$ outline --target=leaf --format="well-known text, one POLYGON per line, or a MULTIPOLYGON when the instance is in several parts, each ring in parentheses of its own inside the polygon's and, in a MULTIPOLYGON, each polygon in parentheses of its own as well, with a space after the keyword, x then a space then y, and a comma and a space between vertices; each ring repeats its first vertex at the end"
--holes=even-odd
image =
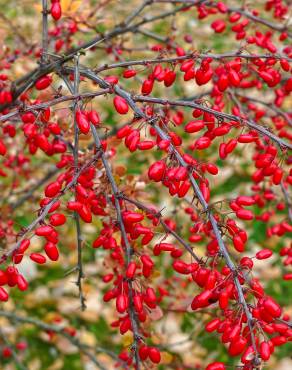
POLYGON ((122 343, 124 347, 129 347, 133 342, 133 336, 131 334, 127 334, 125 335, 124 335, 122 339, 122 343))
POLYGON ((34 4, 33 6, 36 10, 37 12, 41 12, 42 11, 42 7, 41 3, 36 3, 38 4, 34 4))
POLYGON ((82 2, 81 0, 61 0, 61 7, 63 12, 66 13, 75 13, 78 9, 80 6, 82 2))
POLYGON ((162 352, 161 355, 162 359, 162 363, 165 364, 170 364, 173 360, 173 355, 169 354, 171 353, 166 352, 162 352))

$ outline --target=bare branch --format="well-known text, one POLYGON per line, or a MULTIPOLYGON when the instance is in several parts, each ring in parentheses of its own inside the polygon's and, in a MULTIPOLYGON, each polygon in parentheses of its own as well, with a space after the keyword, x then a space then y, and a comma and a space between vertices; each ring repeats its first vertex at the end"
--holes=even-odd
MULTIPOLYGON (((103 366, 89 350, 88 346, 79 341, 76 337, 72 336, 64 330, 64 327, 55 325, 51 325, 34 318, 19 316, 13 313, 6 311, 0 311, 0 316, 5 317, 12 322, 15 321, 22 323, 28 323, 38 327, 43 330, 48 331, 52 331, 61 335, 68 340, 90 359, 98 368, 102 370, 106 370, 107 368, 103 366)), ((104 352, 105 353, 110 354, 108 350, 96 347, 95 346, 95 351, 100 353, 104 352)))
POLYGON ((42 0, 42 49, 41 62, 42 64, 46 64, 48 60, 48 54, 47 56, 48 50, 48 4, 47 0, 42 0))
POLYGON ((144 0, 132 13, 127 17, 123 23, 123 25, 128 25, 138 16, 139 16, 142 11, 149 5, 154 1, 152 0, 144 0))
POLYGON ((280 185, 284 196, 285 202, 287 206, 288 210, 288 217, 291 223, 292 223, 292 201, 287 189, 286 188, 285 184, 284 184, 283 180, 282 180, 280 185))

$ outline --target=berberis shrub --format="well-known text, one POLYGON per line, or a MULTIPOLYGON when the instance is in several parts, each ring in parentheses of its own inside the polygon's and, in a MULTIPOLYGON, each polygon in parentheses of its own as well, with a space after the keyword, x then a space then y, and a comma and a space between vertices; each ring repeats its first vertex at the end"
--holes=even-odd
POLYGON ((1 205, 0 232, 0 333, 1 369, 204 369, 211 370, 280 368, 280 363, 289 368, 289 343, 292 339, 291 307, 292 221, 292 157, 291 70, 292 50, 288 0, 222 1, 208 0, 65 0, 14 1, 1 5, 0 104, 1 205))

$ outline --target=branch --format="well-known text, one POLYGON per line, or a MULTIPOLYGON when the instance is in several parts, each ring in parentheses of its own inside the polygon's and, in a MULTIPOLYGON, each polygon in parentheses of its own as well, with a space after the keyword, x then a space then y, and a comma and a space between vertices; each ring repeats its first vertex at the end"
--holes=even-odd
POLYGON ((42 49, 41 62, 42 64, 46 64, 47 63, 48 43, 48 5, 47 0, 42 0, 42 49))
POLYGON ((266 102, 261 100, 257 98, 249 97, 251 96, 246 96, 237 92, 234 92, 235 95, 241 98, 246 99, 253 102, 263 105, 269 109, 282 116, 286 120, 290 127, 291 125, 292 127, 292 121, 289 116, 289 114, 276 107, 272 102, 266 102))
MULTIPOLYGON (((267 20, 254 15, 250 12, 247 10, 241 8, 231 7, 228 6, 227 12, 230 13, 239 13, 252 20, 257 23, 263 24, 264 25, 274 30, 281 32, 288 31, 288 26, 286 25, 282 25, 275 23, 271 22, 267 20)), ((192 6, 197 5, 197 1, 193 0, 154 0, 154 3, 162 3, 183 4, 192 6)), ((212 8, 217 7, 216 3, 209 1, 208 3, 208 1, 204 3, 205 6, 214 7, 212 8)), ((287 32, 290 38, 292 34, 288 32, 287 32)))
MULTIPOLYGON (((60 169, 55 167, 50 170, 49 170, 47 174, 34 185, 31 185, 28 189, 21 191, 25 193, 24 196, 19 199, 14 203, 11 206, 13 211, 23 205, 26 201, 32 197, 34 192, 60 171, 60 169)), ((119 126, 115 125, 110 131, 100 137, 102 140, 110 137, 115 135, 116 133, 123 125, 119 126)), ((94 142, 93 142, 88 145, 87 149, 90 150, 94 148, 94 142)), ((66 142, 70 147, 71 147, 70 143, 66 142)), ((73 145, 71 149, 72 151, 73 147, 73 145)))
POLYGON ((105 64, 98 68, 94 69, 94 73, 98 73, 102 71, 117 68, 127 67, 131 66, 138 65, 146 66, 151 64, 170 63, 178 63, 185 60, 194 59, 198 59, 211 58, 217 60, 228 58, 232 58, 237 57, 245 59, 259 59, 257 58, 266 59, 272 58, 279 59, 285 59, 292 62, 292 59, 286 56, 286 58, 280 55, 258 54, 260 55, 252 54, 243 54, 239 51, 235 52, 225 53, 220 54, 204 53, 192 52, 194 53, 189 53, 183 56, 168 58, 145 59, 128 61, 110 64, 105 64))
POLYGON ((239 13, 252 20, 256 22, 264 25, 272 29, 281 32, 285 32, 285 30, 290 38, 292 37, 292 33, 287 31, 289 30, 288 25, 283 25, 276 23, 271 22, 267 20, 254 15, 250 12, 247 10, 239 8, 232 7, 228 7, 228 13, 239 13))
MULTIPOLYGON (((112 87, 117 94, 125 98, 129 103, 132 108, 136 106, 134 102, 147 102, 164 105, 177 106, 183 106, 201 110, 212 114, 217 117, 237 122, 255 130, 264 136, 268 137, 275 142, 282 148, 287 148, 292 150, 292 145, 283 140, 265 128, 259 125, 252 121, 244 119, 235 115, 217 111, 204 105, 188 101, 189 100, 175 100, 175 101, 166 99, 156 98, 150 96, 146 96, 136 95, 132 96, 126 92, 117 85, 112 87)), ((112 86, 101 78, 95 75, 90 69, 83 68, 79 71, 82 75, 98 83, 100 87, 106 89, 110 89, 112 86)), ((64 67, 65 70, 72 72, 72 67, 64 67)))
MULTIPOLYGON (((77 263, 78 275, 76 283, 79 291, 79 296, 81 305, 81 309, 83 312, 86 308, 85 299, 82 287, 82 280, 84 277, 82 261, 82 238, 81 231, 80 218, 79 214, 75 210, 74 214, 74 218, 76 227, 77 241, 77 247, 78 259, 77 263)), ((79 131, 76 119, 76 113, 79 108, 78 101, 79 100, 75 100, 74 105, 72 110, 73 114, 74 134, 74 144, 73 151, 74 163, 74 167, 75 175, 78 171, 79 165, 78 161, 79 141, 79 131)), ((76 95, 78 94, 80 78, 79 69, 79 54, 73 58, 75 59, 74 76, 74 94, 76 95)), ((75 198, 76 196, 76 191, 74 188, 75 192, 75 198)))
MULTIPOLYGON (((78 339, 72 336, 63 329, 65 328, 55 325, 50 325, 37 319, 28 317, 19 316, 13 313, 4 311, 0 311, 0 316, 5 317, 10 321, 16 321, 22 323, 28 323, 38 327, 46 331, 52 331, 61 335, 71 342, 75 346, 95 364, 99 369, 104 370, 108 369, 102 365, 88 349, 88 346, 79 341, 78 339)), ((100 348, 95 348, 96 352, 100 352, 100 353, 104 352, 110 354, 108 350, 100 348)))
MULTIPOLYGON (((82 51, 83 52, 90 49, 95 46, 105 41, 107 41, 113 38, 130 32, 134 33, 140 26, 151 23, 155 21, 163 19, 172 16, 186 8, 182 6, 166 12, 160 13, 159 15, 144 19, 132 25, 122 27, 118 26, 111 31, 102 36, 98 36, 89 41, 84 43, 77 47, 70 50, 62 57, 55 61, 48 64, 44 67, 35 69, 31 72, 24 76, 20 79, 12 84, 14 87, 13 95, 13 99, 12 103, 0 105, 0 112, 7 107, 11 106, 14 102, 21 94, 34 85, 37 80, 41 77, 54 71, 59 69, 64 63, 74 58, 77 53, 82 51), (21 83, 24 85, 18 87, 16 86, 21 83)), ((200 3, 205 0, 197 0, 197 3, 200 3)))
POLYGON ((283 181, 284 180, 282 180, 280 185, 284 196, 285 202, 287 206, 288 210, 288 217, 291 223, 292 223, 292 201, 283 181))
POLYGON ((97 160, 101 153, 98 151, 91 160, 83 165, 68 184, 61 191, 56 197, 52 198, 50 202, 46 205, 39 216, 28 226, 20 239, 15 243, 13 247, 3 253, 0 257, 0 264, 1 264, 18 249, 21 243, 25 238, 27 234, 33 230, 38 224, 44 220, 46 216, 49 212, 53 204, 57 202, 66 192, 68 190, 76 183, 81 173, 97 160))
POLYGON ((287 148, 292 150, 292 145, 283 140, 263 127, 253 122, 234 115, 217 111, 213 109, 197 103, 186 101, 188 100, 176 100, 176 101, 165 99, 156 98, 149 96, 145 96, 135 95, 132 97, 133 101, 140 102, 145 102, 159 104, 163 105, 178 106, 183 106, 201 110, 212 114, 216 117, 238 122, 238 123, 243 124, 255 130, 261 134, 268 137, 272 140, 276 142, 280 147, 287 148))
POLYGON ((144 9, 146 7, 152 3, 154 1, 152 0, 145 0, 128 16, 124 22, 122 22, 122 25, 129 25, 144 9))
POLYGON ((187 251, 199 264, 202 264, 202 259, 197 256, 194 252, 192 247, 186 242, 172 229, 165 223, 160 212, 155 212, 153 209, 149 208, 142 203, 136 200, 130 198, 124 195, 120 195, 122 196, 120 197, 128 202, 133 204, 138 208, 147 212, 148 213, 152 214, 157 217, 158 217, 160 223, 163 227, 165 231, 173 236, 187 251))
MULTIPOLYGON (((96 129, 92 123, 91 125, 91 129, 94 139, 97 151, 100 151, 101 155, 101 159, 109 182, 113 193, 114 199, 114 203, 116 211, 117 221, 121 232, 122 240, 124 241, 126 252, 126 266, 127 268, 132 258, 133 250, 129 242, 124 223, 123 221, 121 207, 119 201, 120 194, 109 164, 107 160, 101 145, 101 142, 96 129)), ((138 323, 134 308, 133 297, 133 290, 132 281, 128 279, 129 295, 129 315, 131 323, 131 327, 133 332, 133 338, 134 342, 132 347, 134 351, 134 355, 136 364, 136 369, 140 370, 140 358, 138 350, 138 345, 141 335, 139 334, 138 323)))
MULTIPOLYGON (((260 361, 257 355, 257 350, 255 338, 253 330, 254 321, 245 299, 243 289, 238 278, 236 267, 231 259, 227 248, 222 238, 221 232, 217 222, 197 183, 194 178, 191 170, 181 155, 172 144, 169 136, 155 123, 156 118, 149 119, 147 116, 136 104, 133 97, 126 91, 117 85, 114 85, 114 91, 125 99, 134 112, 136 117, 143 119, 154 128, 159 137, 170 142, 169 148, 169 152, 172 153, 180 164, 187 169, 190 181, 195 195, 198 199, 211 224, 216 239, 218 243, 219 249, 232 273, 236 289, 238 293, 239 301, 247 318, 247 323, 250 330, 251 342, 256 356, 254 360, 256 365, 260 361)), ((118 195, 118 190, 108 164, 104 156, 102 156, 102 159, 115 196, 115 202, 119 221, 121 219, 120 208, 117 195, 118 195)), ((97 76, 95 76, 95 80, 101 87, 105 87, 108 85, 104 80, 97 76)), ((100 148, 100 142, 94 126, 92 126, 93 130, 93 134, 97 144, 97 148, 100 148)), ((122 220, 119 222, 121 227, 122 233, 126 237, 124 226, 122 220)), ((130 246, 127 241, 127 254, 130 254, 130 246)))
MULTIPOLYGON (((192 171, 189 171, 187 163, 184 160, 181 155, 171 143, 170 146, 170 150, 175 156, 181 166, 185 167, 188 171, 189 177, 194 193, 198 199, 203 208, 203 212, 205 212, 208 216, 208 218, 212 226, 220 251, 233 275, 235 286, 238 293, 239 301, 247 318, 247 323, 250 330, 250 334, 253 348, 257 356, 257 351, 255 337, 253 331, 253 327, 254 321, 245 299, 243 289, 241 285, 237 275, 237 271, 236 267, 231 259, 227 248, 223 240, 220 229, 216 220, 212 213, 210 208, 208 204, 205 200, 201 191, 193 176, 192 171)), ((157 125, 153 122, 152 126, 155 130, 161 139, 170 141, 170 137, 157 125)), ((255 358, 255 363, 258 363, 259 359, 258 357, 255 358)))
POLYGON ((92 93, 75 94, 68 96, 62 96, 48 101, 44 103, 41 103, 28 106, 21 107, 14 111, 1 116, 0 117, 0 122, 4 122, 20 114, 27 112, 40 110, 57 105, 63 102, 74 100, 84 99, 88 98, 92 98, 103 95, 110 92, 112 90, 109 88, 102 91, 100 91, 92 93))

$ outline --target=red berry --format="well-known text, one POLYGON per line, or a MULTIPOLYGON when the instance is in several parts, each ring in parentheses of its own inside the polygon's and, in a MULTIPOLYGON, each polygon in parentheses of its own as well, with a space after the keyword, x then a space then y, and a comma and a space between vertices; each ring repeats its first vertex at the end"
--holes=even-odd
POLYGON ((164 84, 166 87, 170 87, 174 82, 176 78, 176 73, 172 71, 168 71, 170 72, 167 72, 164 78, 164 84))
POLYGON ((268 361, 270 357, 271 353, 269 344, 267 343, 269 342, 264 341, 262 342, 261 342, 259 350, 260 355, 263 361, 268 361))
POLYGON ((126 310, 128 305, 127 300, 127 296, 124 294, 120 294, 117 296, 116 303, 116 308, 119 313, 124 313, 126 310))
POLYGON ((132 69, 127 69, 129 70, 125 70, 123 73, 123 77, 126 78, 131 78, 135 76, 137 72, 136 71, 132 69))
POLYGON ((41 226, 36 229, 35 232, 36 235, 41 236, 47 237, 52 234, 52 233, 54 230, 52 226, 46 225, 45 226, 41 226))
POLYGON ((0 301, 4 302, 8 301, 9 296, 7 292, 4 288, 0 286, 0 301))
POLYGON ((211 25, 211 26, 214 30, 217 33, 221 33, 225 30, 226 26, 225 22, 222 20, 215 20, 211 25))
POLYGON ((17 285, 19 289, 19 290, 23 291, 27 290, 28 286, 28 283, 24 277, 20 274, 18 275, 17 276, 17 285))
POLYGON ((226 370, 226 367, 224 363, 220 362, 214 362, 210 364, 206 367, 206 370, 226 370))
POLYGON ((49 259, 53 261, 57 261, 59 258, 59 252, 57 247, 54 243, 50 242, 47 242, 44 247, 44 250, 49 259))
POLYGON ((211 332, 215 331, 218 327, 220 323, 220 319, 216 318, 217 319, 214 319, 208 323, 206 324, 205 329, 207 332, 211 332))
POLYGON ((50 219, 50 224, 54 226, 58 226, 63 225, 66 221, 66 219, 65 215, 58 213, 54 213, 56 214, 51 215, 49 221, 50 219))
POLYGON ((240 210, 236 211, 236 216, 240 219, 247 220, 251 220, 255 217, 254 216, 253 212, 252 212, 248 210, 242 209, 238 209, 240 210))
POLYGON ((124 98, 120 96, 116 96, 114 99, 114 105, 117 112, 123 115, 128 113, 129 109, 128 103, 127 102, 124 98))
POLYGON ((185 131, 189 133, 192 133, 197 132, 204 128, 205 124, 204 121, 190 121, 185 127, 185 131))
POLYGON ((256 258, 259 260, 266 259, 272 256, 273 252, 270 250, 268 249, 264 249, 256 253, 256 258))
POLYGON ((7 150, 7 149, 3 141, 0 139, 0 155, 4 156, 6 154, 7 150))
POLYGON ((281 308, 271 297, 267 297, 264 301, 264 306, 268 313, 273 317, 280 317, 281 313, 281 308))
POLYGON ((154 347, 149 347, 149 358, 151 361, 152 362, 156 364, 160 363, 161 359, 161 355, 158 349, 154 347))
POLYGON ((206 149, 207 148, 211 145, 211 141, 209 137, 204 136, 200 138, 194 143, 194 148, 200 150, 206 149))
POLYGON ((143 214, 139 213, 131 212, 124 212, 123 215, 123 219, 125 223, 136 223, 142 221, 144 218, 143 214))
POLYGON ((149 95, 151 92, 153 88, 154 82, 154 80, 150 79, 148 79, 144 81, 142 85, 141 92, 144 95, 149 95))
POLYGON ((135 262, 130 262, 127 268, 126 273, 126 277, 129 279, 133 279, 133 278, 135 274, 135 272, 137 268, 137 266, 135 262))
POLYGON ((76 114, 76 121, 79 129, 81 133, 85 134, 89 134, 88 133, 90 129, 90 123, 88 119, 87 118, 86 114, 80 111, 77 111, 76 114))
POLYGON ((232 341, 231 342, 228 349, 228 354, 229 352, 230 356, 237 356, 241 354, 244 350, 247 344, 247 340, 245 337, 239 336, 241 337, 236 338, 232 341))
POLYGON ((145 346, 147 345, 142 345, 141 347, 140 345, 139 352, 139 356, 142 361, 144 361, 148 358, 149 354, 149 347, 145 346))
POLYGON ((44 76, 42 77, 36 81, 35 85, 36 89, 41 90, 43 90, 47 88, 52 82, 52 78, 49 76, 44 76))
POLYGON ((33 253, 30 255, 30 259, 35 262, 39 264, 44 264, 46 261, 46 257, 38 253, 33 253))
POLYGON ((55 21, 56 19, 56 21, 60 19, 62 14, 62 10, 61 7, 60 2, 59 0, 55 0, 52 4, 51 9, 51 14, 54 19, 55 21))
POLYGON ((234 247, 238 252, 242 253, 244 250, 244 243, 239 235, 235 235, 233 238, 233 243, 234 247))
POLYGON ((149 179, 153 180, 156 182, 158 182, 162 180, 164 176, 166 169, 166 165, 164 161, 157 161, 151 165, 148 171, 148 175, 149 179))
POLYGON ((94 110, 92 110, 88 112, 88 117, 92 124, 95 125, 99 125, 100 123, 100 119, 99 114, 94 110))
POLYGON ((2 348, 2 354, 3 358, 10 358, 12 355, 12 349, 10 347, 6 347, 6 346, 2 348))
POLYGON ((59 182, 56 181, 51 183, 45 188, 45 196, 49 198, 53 198, 54 197, 60 192, 61 188, 61 186, 59 182))

